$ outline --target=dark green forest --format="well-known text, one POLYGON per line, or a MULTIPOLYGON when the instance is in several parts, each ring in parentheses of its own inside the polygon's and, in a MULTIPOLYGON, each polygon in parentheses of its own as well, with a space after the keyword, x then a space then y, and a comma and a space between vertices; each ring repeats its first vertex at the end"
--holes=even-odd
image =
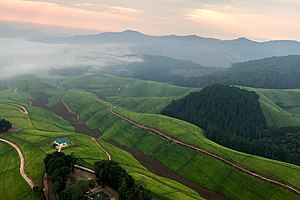
POLYGON ((263 88, 275 88, 279 89, 286 88, 300 88, 300 56, 296 55, 277 57, 273 57, 257 60, 235 63, 229 68, 205 67, 189 61, 179 60, 161 56, 142 55, 141 58, 144 62, 134 62, 122 68, 122 70, 113 70, 108 73, 123 77, 129 77, 162 82, 181 86, 194 87, 203 87, 214 84, 235 85, 239 85, 263 88))
POLYGON ((202 87, 213 84, 238 85, 263 88, 272 88, 276 89, 291 88, 300 88, 300 56, 294 56, 290 55, 292 56, 274 57, 257 60, 254 60, 246 62, 234 63, 229 69, 222 71, 217 72, 210 75, 197 77, 190 77, 182 84, 186 86, 198 87, 202 87))
POLYGON ((192 123, 204 129, 206 137, 224 146, 243 152, 266 157, 296 164, 300 164, 299 140, 300 128, 296 127, 289 127, 277 129, 267 127, 266 121, 259 104, 259 96, 254 92, 247 91, 236 87, 221 85, 213 85, 205 88, 199 92, 192 93, 180 100, 174 101, 163 110, 162 114, 184 120, 192 123))

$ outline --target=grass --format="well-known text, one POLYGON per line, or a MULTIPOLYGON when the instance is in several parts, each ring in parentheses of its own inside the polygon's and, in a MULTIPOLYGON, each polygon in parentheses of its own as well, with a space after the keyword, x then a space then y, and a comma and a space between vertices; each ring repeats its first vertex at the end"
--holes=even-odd
POLYGON ((250 91, 254 91, 259 94, 259 99, 261 107, 267 121, 268 127, 275 127, 280 128, 278 127, 295 126, 300 126, 300 103, 298 103, 300 98, 300 89, 265 89, 246 87, 241 87, 250 91))
POLYGON ((47 132, 41 131, 31 131, 24 131, 16 133, 11 133, 4 136, 7 139, 18 144, 24 154, 26 163, 26 169, 30 175, 38 185, 41 185, 41 179, 44 169, 43 160, 47 153, 51 153, 55 151, 52 145, 53 141, 58 137, 64 137, 71 141, 71 145, 63 149, 63 152, 67 154, 74 154, 75 156, 84 160, 87 167, 91 167, 94 161, 106 159, 106 155, 89 136, 72 133, 47 132))
POLYGON ((182 96, 178 96, 173 97, 111 97, 107 99, 110 102, 115 105, 117 105, 127 109, 135 112, 152 113, 159 113, 169 104, 174 100, 178 99, 182 96))
MULTIPOLYGON (((34 124, 42 131, 35 130, 29 123, 26 117, 12 105, 8 105, 7 102, 15 101, 19 104, 26 104, 30 97, 26 91, 27 88, 37 90, 44 90, 51 95, 48 105, 55 105, 63 95, 71 108, 80 114, 80 118, 90 127, 100 129, 104 134, 98 139, 108 150, 116 161, 120 162, 135 179, 157 195, 171 199, 189 199, 191 196, 198 199, 202 199, 196 192, 174 181, 156 175, 150 172, 128 153, 106 142, 112 140, 132 150, 142 152, 156 159, 173 171, 208 189, 213 190, 231 199, 298 199, 295 195, 288 191, 240 172, 221 162, 208 156, 176 144, 171 144, 166 140, 147 131, 136 128, 120 119, 109 112, 110 103, 99 99, 99 97, 104 98, 114 103, 139 112, 147 112, 154 113, 159 112, 162 106, 173 98, 178 98, 195 90, 147 81, 143 81, 135 79, 123 79, 112 77, 94 75, 90 76, 60 80, 60 86, 71 88, 80 88, 67 91, 56 87, 56 81, 39 81, 35 78, 31 83, 28 78, 21 79, 14 83, 10 83, 12 87, 19 87, 15 95, 13 88, 0 93, 0 112, 2 116, 8 119, 23 129, 19 132, 7 134, 4 137, 18 144, 24 153, 26 161, 26 170, 40 186, 43 169, 43 159, 46 154, 54 151, 51 147, 52 141, 58 137, 65 137, 71 141, 71 145, 62 150, 66 153, 72 153, 85 160, 84 165, 90 167, 95 160, 106 159, 104 152, 87 136, 73 133, 72 127, 60 117, 50 112, 26 105, 34 124)), ((295 186, 300 187, 299 167, 292 165, 237 152, 218 145, 205 138, 202 129, 185 122, 156 114, 148 114, 136 113, 117 108, 117 111, 141 123, 158 128, 178 139, 201 147, 230 159, 260 173, 286 181, 295 186)), ((274 107, 271 100, 266 98, 267 105, 274 107)))
POLYGON ((252 170, 271 177, 274 177, 280 180, 286 181, 295 186, 300 188, 300 167, 295 165, 273 160, 238 152, 224 147, 217 144, 211 141, 204 137, 203 130, 196 126, 187 122, 165 116, 154 114, 147 114, 135 113, 122 109, 118 108, 114 110, 116 110, 120 113, 130 118, 135 121, 148 126, 156 128, 179 140, 195 145, 208 150, 224 157, 242 165, 252 170))
POLYGON ((68 80, 62 83, 61 82, 62 86, 69 88, 77 88, 85 90, 93 93, 99 97, 105 99, 110 102, 136 112, 153 113, 158 113, 173 100, 181 98, 191 92, 199 90, 199 89, 181 87, 172 85, 155 82, 151 81, 147 81, 129 78, 124 78, 112 77, 96 75, 91 75, 68 80))
MULTIPOLYGON (((31 190, 29 186, 22 177, 19 172, 19 157, 15 149, 9 145, 3 142, 0 142, 0 180, 1 185, 0 190, 0 199, 22 199, 29 194, 31 190)), ((32 195, 30 195, 33 199, 34 199, 32 195)))
POLYGON ((113 158, 113 159, 118 161, 128 172, 131 175, 141 184, 147 189, 155 192, 157 196, 161 196, 165 197, 169 199, 190 199, 194 198, 198 199, 202 199, 196 192, 181 184, 175 181, 165 178, 156 175, 150 172, 129 153, 114 146, 107 142, 103 140, 99 140, 102 145, 109 151, 113 158))
MULTIPOLYGON (((98 160, 107 159, 105 154, 89 136, 72 133, 72 127, 60 117, 52 113, 45 110, 33 107, 27 105, 26 107, 33 122, 40 130, 36 130, 30 125, 28 120, 18 109, 12 105, 6 105, 7 101, 2 101, 0 104, 1 115, 20 127, 22 130, 18 132, 7 134, 3 137, 19 145, 25 157, 25 169, 39 187, 42 183, 42 176, 44 169, 43 160, 47 153, 55 152, 51 145, 54 139, 58 137, 64 137, 71 141, 71 145, 62 150, 67 154, 72 154, 84 160, 83 164, 87 167, 92 168, 92 163, 98 160)), ((176 199, 179 197, 183 199, 202 199, 196 192, 176 182, 156 175, 150 172, 145 168, 129 154, 111 145, 110 144, 109 150, 113 149, 115 159, 120 160, 123 164, 129 170, 131 175, 148 189, 155 193, 155 195, 165 197, 169 199, 176 199)), ((16 107, 19 103, 15 101, 15 105, 16 107)), ((104 145, 109 146, 109 144, 105 144, 104 145)))
POLYGON ((165 84, 152 81, 146 81, 137 79, 129 78, 122 78, 110 76, 92 75, 75 78, 72 78, 61 83, 62 86, 70 89, 74 88, 78 88, 93 92, 98 96, 107 98, 108 97, 161 97, 180 96, 184 94, 192 91, 196 91, 198 89, 194 89, 165 84))
MULTIPOLYGON (((295 195, 285 190, 273 185, 244 174, 231 168, 223 163, 208 156, 175 144, 167 145, 169 143, 160 137, 143 130, 134 127, 115 116, 110 113, 108 109, 110 104, 97 98, 96 96, 89 93, 77 90, 78 91, 71 91, 64 97, 72 109, 80 113, 81 119, 86 122, 88 126, 98 128, 105 134, 101 138, 105 140, 113 140, 120 144, 133 150, 140 151, 153 157, 172 170, 209 189, 214 190, 232 199, 263 199, 273 199, 272 194, 276 191, 279 195, 283 195, 288 199, 296 199, 295 195)), ((215 149, 214 151, 238 162, 245 161, 249 157, 268 165, 263 169, 255 169, 262 173, 278 173, 267 168, 271 165, 278 167, 280 172, 279 177, 286 178, 283 174, 287 168, 290 172, 288 181, 296 185, 300 184, 297 179, 291 180, 291 176, 295 177, 299 176, 299 167, 274 161, 270 163, 264 161, 264 159, 230 150, 220 146, 204 138, 202 130, 188 123, 158 115, 136 113, 132 114, 131 112, 126 111, 127 116, 131 113, 129 117, 134 118, 133 115, 136 117, 137 121, 150 123, 154 127, 160 127, 166 132, 174 136, 191 143, 206 147, 210 150, 215 149)))

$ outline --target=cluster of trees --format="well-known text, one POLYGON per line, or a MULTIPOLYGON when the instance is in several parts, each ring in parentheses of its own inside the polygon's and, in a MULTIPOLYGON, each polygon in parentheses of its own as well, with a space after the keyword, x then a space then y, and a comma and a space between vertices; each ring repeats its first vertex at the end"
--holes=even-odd
POLYGON ((151 200, 152 198, 151 196, 142 186, 135 184, 134 179, 121 167, 114 161, 110 161, 104 160, 95 163, 94 166, 96 174, 97 180, 100 184, 105 186, 106 185, 112 188, 117 191, 118 191, 119 197, 122 200, 151 200))
POLYGON ((0 122, 0 133, 6 132, 12 127, 12 123, 5 119, 1 119, 0 122))
POLYGON ((212 140, 224 146, 243 152, 266 157, 300 165, 300 151, 299 147, 300 141, 300 128, 294 127, 289 127, 276 129, 267 127, 266 121, 259 104, 257 93, 247 91, 236 87, 221 85, 213 85, 205 88, 199 92, 193 93, 178 101, 174 101, 163 110, 162 114, 182 119, 195 124, 204 129, 207 137, 212 140))
POLYGON ((235 135, 247 138, 258 138, 260 130, 266 129, 266 121, 262 112, 258 101, 259 97, 255 92, 251 92, 235 87, 220 85, 213 85, 205 88, 199 92, 195 92, 178 101, 174 101, 163 110, 162 114, 182 119, 193 123, 205 129, 212 128, 229 132, 235 135))
POLYGON ((66 155, 62 152, 54 152, 56 153, 49 154, 45 157, 44 161, 45 169, 46 172, 49 176, 53 184, 53 187, 52 191, 56 196, 61 197, 58 199, 66 199, 60 194, 62 194, 66 187, 67 180, 69 179, 71 173, 74 169, 74 166, 76 162, 76 158, 72 155, 66 155))
POLYGON ((232 67, 226 70, 217 72, 210 75, 197 77, 192 77, 188 78, 185 82, 185 86, 202 87, 209 85, 218 83, 220 84, 237 85, 241 85, 253 87, 266 88, 276 88, 280 89, 285 88, 300 88, 300 56, 295 55, 295 56, 274 57, 232 64, 232 67))
POLYGON ((60 195, 60 198, 58 199, 65 200, 82 200, 86 194, 86 193, 91 187, 92 181, 82 180, 80 181, 74 182, 74 183, 68 186, 67 187, 60 195))

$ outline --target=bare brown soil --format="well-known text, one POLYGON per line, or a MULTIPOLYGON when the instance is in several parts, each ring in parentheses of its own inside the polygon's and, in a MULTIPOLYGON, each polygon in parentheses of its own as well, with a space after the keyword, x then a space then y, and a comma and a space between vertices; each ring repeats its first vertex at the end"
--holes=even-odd
POLYGON ((202 197, 206 199, 215 200, 217 200, 226 199, 226 198, 215 192, 207 189, 197 184, 182 176, 177 173, 172 171, 161 163, 152 157, 144 154, 140 152, 132 150, 119 144, 112 140, 108 141, 113 145, 126 151, 132 154, 134 157, 136 159, 151 172, 159 176, 174 180, 196 191, 202 197))
POLYGON ((71 114, 62 102, 61 102, 51 108, 47 106, 48 102, 49 96, 43 92, 32 92, 30 93, 33 98, 31 102, 32 102, 32 106, 34 106, 49 110, 57 114, 67 121, 75 128, 75 132, 85 134, 96 138, 100 136, 101 132, 97 129, 92 129, 86 126, 85 124, 78 120, 76 115, 72 113, 71 114))
POLYGON ((12 132, 17 132, 22 130, 22 129, 14 125, 12 125, 12 127, 7 131, 11 133, 12 132))

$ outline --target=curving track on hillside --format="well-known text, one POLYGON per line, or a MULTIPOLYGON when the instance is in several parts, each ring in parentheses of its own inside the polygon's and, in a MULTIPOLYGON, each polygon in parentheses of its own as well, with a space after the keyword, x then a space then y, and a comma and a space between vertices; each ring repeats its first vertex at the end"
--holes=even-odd
POLYGON ((32 179, 26 174, 25 169, 25 159, 23 154, 19 147, 15 144, 5 139, 1 138, 0 137, 0 141, 4 142, 8 144, 14 148, 17 152, 19 156, 20 160, 20 168, 19 166, 20 173, 21 175, 31 188, 32 190, 35 185, 32 179))
POLYGON ((112 157, 109 153, 99 141, 96 140, 98 139, 96 139, 92 137, 91 136, 92 141, 93 139, 94 141, 103 151, 106 155, 108 159, 108 160, 112 160, 112 157))
POLYGON ((206 150, 198 147, 178 140, 173 138, 162 132, 153 128, 143 125, 133 121, 130 119, 114 111, 113 110, 111 106, 109 110, 111 113, 138 128, 144 129, 150 131, 155 134, 160 136, 173 143, 176 144, 192 149, 205 154, 221 161, 240 171, 252 176, 268 182, 284 188, 295 193, 296 194, 300 196, 300 191, 299 189, 287 184, 278 181, 261 175, 251 171, 233 162, 213 153, 206 150))

